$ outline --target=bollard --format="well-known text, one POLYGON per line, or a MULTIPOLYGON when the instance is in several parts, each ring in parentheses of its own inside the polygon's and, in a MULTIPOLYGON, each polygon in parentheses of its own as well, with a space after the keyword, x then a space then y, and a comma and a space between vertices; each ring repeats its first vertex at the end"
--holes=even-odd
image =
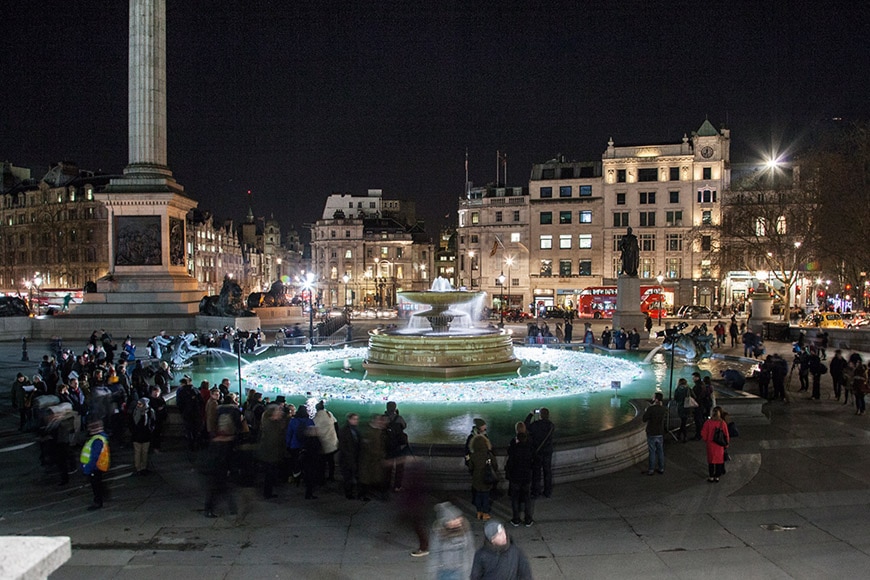
POLYGON ((22 337, 22 356, 21 361, 29 361, 28 353, 27 348, 27 341, 26 337, 22 337))

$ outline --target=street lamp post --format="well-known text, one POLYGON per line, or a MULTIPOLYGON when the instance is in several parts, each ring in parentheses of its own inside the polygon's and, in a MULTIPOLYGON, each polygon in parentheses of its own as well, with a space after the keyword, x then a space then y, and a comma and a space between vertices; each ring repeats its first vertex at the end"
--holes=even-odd
POLYGON ((313 335, 314 331, 314 321, 313 300, 314 282, 315 276, 311 271, 306 274, 305 283, 303 287, 309 291, 309 344, 314 345, 313 335))
POLYGON ((505 276, 503 271, 498 278, 501 289, 500 308, 500 317, 499 328, 504 328, 504 288, 505 276))
POLYGON ((661 327, 662 325, 662 310, 663 286, 662 286, 664 278, 661 271, 656 278, 658 282, 659 286, 658 312, 658 326, 661 327))
POLYGON ((343 280, 345 286, 344 291, 344 305, 342 305, 346 308, 348 306, 347 293, 348 288, 348 284, 351 278, 347 273, 342 276, 342 282, 343 280))

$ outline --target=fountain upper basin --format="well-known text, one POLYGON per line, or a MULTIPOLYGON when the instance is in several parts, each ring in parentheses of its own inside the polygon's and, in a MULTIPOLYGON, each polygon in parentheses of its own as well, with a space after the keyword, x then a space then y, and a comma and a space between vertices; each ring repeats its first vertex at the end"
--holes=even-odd
POLYGON ((370 376, 430 377, 444 379, 475 377, 515 373, 522 363, 514 357, 511 335, 502 330, 476 329, 471 333, 437 332, 409 332, 373 330, 369 334, 369 345, 367 358, 363 365, 370 376))

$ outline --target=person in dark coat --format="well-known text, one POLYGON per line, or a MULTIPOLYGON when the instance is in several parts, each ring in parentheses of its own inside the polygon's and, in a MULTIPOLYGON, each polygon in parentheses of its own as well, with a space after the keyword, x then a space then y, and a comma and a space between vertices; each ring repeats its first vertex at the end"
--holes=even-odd
POLYGON ((533 477, 531 487, 531 494, 533 498, 542 494, 549 499, 551 495, 553 486, 552 471, 552 461, 555 426, 550 420, 550 413, 548 408, 542 408, 526 415, 525 423, 530 436, 533 453, 533 477), (543 488, 541 488, 541 481, 543 477, 543 488))
POLYGON ((811 399, 820 400, 821 396, 821 387, 820 381, 822 373, 827 372, 827 368, 823 366, 818 352, 815 347, 811 347, 808 359, 808 371, 812 378, 812 390, 811 399))
POLYGON ((136 475, 143 475, 147 474, 149 448, 156 419, 154 411, 150 407, 150 402, 148 398, 142 398, 137 401, 136 407, 130 417, 130 426, 131 436, 134 452, 134 467, 136 475))
POLYGON ((834 393, 837 400, 839 400, 843 390, 844 380, 844 370, 847 363, 845 359, 842 355, 842 351, 838 348, 830 362, 829 368, 832 380, 834 393))
POLYGON ((168 418, 168 409, 165 400, 160 393, 159 387, 155 386, 150 388, 149 405, 154 412, 155 417, 154 428, 151 435, 151 448, 156 454, 161 450, 162 440, 162 432, 168 418))
POLYGON ((485 539, 483 546, 475 552, 470 579, 475 580, 531 580, 532 576, 530 565, 525 555, 508 536, 504 526, 500 523, 494 520, 487 523, 484 528, 485 539))
POLYGON ((527 528, 534 524, 533 513, 533 502, 531 498, 530 490, 532 478, 533 452, 525 423, 519 421, 515 426, 516 435, 511 441, 508 448, 505 471, 505 475, 509 482, 509 495, 511 499, 512 517, 510 522, 515 528, 524 522, 527 528), (519 518, 522 511, 524 519, 519 518))
POLYGON ((651 476, 655 473, 664 474, 664 467, 665 463, 663 439, 666 428, 665 423, 667 415, 667 411, 663 405, 663 394, 660 392, 656 392, 652 403, 644 412, 642 419, 646 424, 646 431, 649 455, 647 475, 651 476))
POLYGON ((386 430, 387 418, 383 415, 373 415, 369 424, 361 432, 361 442, 359 468, 359 496, 364 501, 368 501, 370 492, 384 493, 386 481, 386 430))
POLYGON ((282 471, 286 453, 285 439, 288 420, 281 406, 276 404, 271 404, 266 407, 261 419, 260 434, 257 457, 264 467, 264 476, 263 498, 268 499, 276 497, 274 493, 274 487, 277 482, 282 471))
POLYGON ((345 426, 340 428, 338 435, 339 443, 339 467, 343 482, 345 497, 349 499, 355 499, 359 480, 359 467, 361 443, 361 437, 359 429, 359 415, 355 413, 347 413, 345 426))

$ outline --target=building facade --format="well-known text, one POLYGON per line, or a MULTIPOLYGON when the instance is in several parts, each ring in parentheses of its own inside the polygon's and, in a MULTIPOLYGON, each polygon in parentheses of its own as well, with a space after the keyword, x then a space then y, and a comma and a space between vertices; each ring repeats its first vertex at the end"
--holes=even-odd
POLYGON ((730 130, 716 130, 707 119, 691 138, 684 136, 680 143, 632 146, 616 146, 611 139, 602 158, 605 223, 604 228, 604 281, 615 285, 620 263, 619 242, 629 226, 638 238, 640 249, 639 277, 654 283, 662 275, 664 293, 672 307, 693 303, 717 309, 721 304, 719 267, 715 255, 719 248, 718 226, 721 222, 722 193, 730 187, 730 130))
POLYGON ((424 290, 429 288, 434 264, 433 244, 425 235, 422 225, 415 220, 412 205, 396 200, 383 200, 381 190, 369 190, 367 196, 355 196, 348 194, 332 194, 327 198, 322 216, 311 228, 311 268, 316 277, 315 294, 322 305, 329 307, 392 308, 397 305, 398 293, 405 290, 424 290))
POLYGON ((457 236, 456 275, 458 286, 469 290, 486 292, 489 298, 486 302, 491 309, 512 308, 526 309, 530 295, 529 282, 530 246, 529 229, 530 209, 528 188, 488 185, 484 187, 470 188, 465 198, 459 200, 457 236))

